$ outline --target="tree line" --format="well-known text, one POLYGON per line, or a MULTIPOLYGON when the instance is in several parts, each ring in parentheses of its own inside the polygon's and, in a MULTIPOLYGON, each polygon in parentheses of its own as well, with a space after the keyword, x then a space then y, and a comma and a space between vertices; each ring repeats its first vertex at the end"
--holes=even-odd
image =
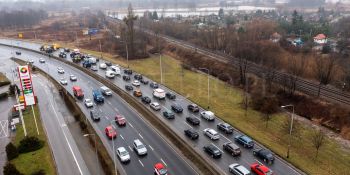
POLYGON ((5 28, 27 27, 29 27, 39 23, 39 22, 48 17, 48 13, 46 11, 42 10, 35 10, 29 9, 31 10, 15 11, 11 11, 1 10, 0 13, 0 28, 4 29, 5 28))

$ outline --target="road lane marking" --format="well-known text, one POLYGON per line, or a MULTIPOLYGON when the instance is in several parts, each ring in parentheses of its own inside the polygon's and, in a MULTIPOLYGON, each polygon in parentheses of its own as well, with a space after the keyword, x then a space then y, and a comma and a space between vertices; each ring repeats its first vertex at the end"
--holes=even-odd
POLYGON ((184 123, 192 129, 194 128, 186 122, 184 120, 184 123))
POLYGON ((119 113, 119 110, 116 108, 114 108, 115 111, 119 113))
POLYGON ((232 141, 226 137, 222 134, 219 134, 227 140, 230 141, 232 141))
POLYGON ((142 167, 144 167, 143 162, 142 164, 141 160, 138 160, 142 167))
POLYGON ((133 149, 129 146, 128 146, 131 151, 132 153, 133 151, 133 149))
POLYGON ((139 136, 143 139, 143 137, 139 132, 139 136))
POLYGON ((111 105, 111 102, 107 101, 108 104, 111 105))
POLYGON ((120 137, 124 140, 124 138, 120 133, 120 137))
POLYGON ((201 117, 198 117, 193 114, 191 114, 192 116, 200 120, 201 122, 201 117))
POLYGON ((110 120, 109 119, 106 115, 105 118, 106 120, 110 120))
POLYGON ((212 142, 212 145, 216 147, 218 149, 223 153, 225 153, 223 151, 212 142))
POLYGON ((113 125, 111 126, 115 129, 117 128, 113 125))
POLYGON ((148 146, 150 147, 152 151, 154 151, 153 147, 150 145, 148 146))
POLYGON ((129 125, 133 128, 135 127, 129 122, 129 125))
POLYGON ((163 159, 161 157, 160 161, 161 160, 166 167, 167 165, 163 159))

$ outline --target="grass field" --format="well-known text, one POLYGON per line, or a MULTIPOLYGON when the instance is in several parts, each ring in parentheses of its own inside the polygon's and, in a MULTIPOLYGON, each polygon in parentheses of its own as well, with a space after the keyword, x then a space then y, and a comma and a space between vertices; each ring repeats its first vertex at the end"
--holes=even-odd
MULTIPOLYGON (((210 110, 214 111, 218 117, 224 120, 255 139, 272 150, 277 154, 286 159, 286 155, 288 142, 288 135, 281 132, 283 123, 290 117, 282 113, 274 115, 266 128, 259 112, 250 109, 246 112, 241 108, 242 96, 243 92, 241 90, 228 85, 220 80, 210 77, 210 110)), ((311 142, 311 136, 314 132, 310 127, 302 126, 300 130, 301 137, 293 139, 290 155, 288 161, 308 174, 323 175, 340 175, 349 174, 350 170, 350 152, 343 149, 332 140, 327 138, 324 145, 321 147, 317 160, 315 156, 316 151, 311 142)), ((208 106, 207 91, 207 75, 182 69, 179 61, 168 56, 162 56, 163 70, 163 83, 168 87, 179 93, 205 108, 208 106)), ((145 75, 158 82, 160 81, 159 56, 153 56, 152 58, 140 60, 129 61, 130 68, 145 75)), ((119 58, 117 59, 108 54, 104 54, 104 58, 119 65, 126 66, 126 60, 119 58)), ((99 52, 83 50, 99 57, 99 52)))
MULTIPOLYGON (((23 113, 23 115, 28 136, 35 136, 42 140, 46 141, 44 147, 36 151, 31 152, 27 153, 21 154, 15 159, 11 160, 11 163, 13 163, 21 173, 29 175, 42 169, 49 175, 53 175, 56 174, 55 167, 52 154, 44 131, 41 122, 40 115, 38 107, 34 108, 38 124, 39 130, 40 135, 38 137, 31 108, 28 107, 23 113)), ((24 134, 22 125, 17 125, 16 135, 13 140, 13 143, 18 147, 20 140, 24 138, 24 134)))
POLYGON ((10 82, 8 78, 1 72, 0 73, 0 86, 6 85, 11 83, 10 82))

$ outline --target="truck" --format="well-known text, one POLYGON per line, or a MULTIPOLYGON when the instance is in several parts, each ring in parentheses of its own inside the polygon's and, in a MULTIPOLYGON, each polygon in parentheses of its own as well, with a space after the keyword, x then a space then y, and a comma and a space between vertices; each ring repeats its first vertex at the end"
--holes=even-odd
POLYGON ((73 86, 73 92, 74 96, 78 98, 79 99, 85 98, 84 97, 84 95, 82 89, 78 86, 73 86))
POLYGON ((165 99, 165 97, 166 95, 164 90, 159 88, 155 89, 153 91, 153 96, 156 98, 160 100, 165 99))
POLYGON ((93 97, 96 102, 103 103, 104 102, 104 98, 100 90, 95 89, 94 91, 93 89, 93 97))

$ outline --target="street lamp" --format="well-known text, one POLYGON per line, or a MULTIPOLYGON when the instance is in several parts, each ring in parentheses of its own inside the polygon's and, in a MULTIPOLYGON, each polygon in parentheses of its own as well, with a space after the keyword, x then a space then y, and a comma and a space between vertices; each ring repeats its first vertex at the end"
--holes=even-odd
MULTIPOLYGON (((114 171, 116 175, 117 173, 116 162, 115 149, 114 142, 114 138, 112 135, 112 143, 113 155, 114 167, 114 171)), ((111 127, 112 125, 113 127, 113 123, 111 123, 117 121, 115 120, 110 120, 111 127)))
POLYGON ((96 160, 97 161, 96 166, 97 172, 99 175, 99 160, 97 152, 96 137, 96 135, 94 134, 85 134, 82 136, 86 137, 93 136, 94 138, 94 144, 95 148, 96 160))
POLYGON ((295 113, 294 109, 294 105, 290 104, 291 105, 280 106, 283 108, 292 107, 293 110, 291 111, 293 111, 291 117, 291 121, 289 133, 290 137, 289 137, 287 153, 287 158, 289 158, 290 149, 291 143, 291 139, 293 126, 294 116, 294 111, 295 113))
POLYGON ((199 68, 199 70, 203 70, 207 71, 208 81, 207 85, 208 83, 208 89, 207 87, 208 91, 207 93, 208 97, 208 107, 207 107, 209 110, 210 106, 210 73, 209 69, 205 68, 199 68))

